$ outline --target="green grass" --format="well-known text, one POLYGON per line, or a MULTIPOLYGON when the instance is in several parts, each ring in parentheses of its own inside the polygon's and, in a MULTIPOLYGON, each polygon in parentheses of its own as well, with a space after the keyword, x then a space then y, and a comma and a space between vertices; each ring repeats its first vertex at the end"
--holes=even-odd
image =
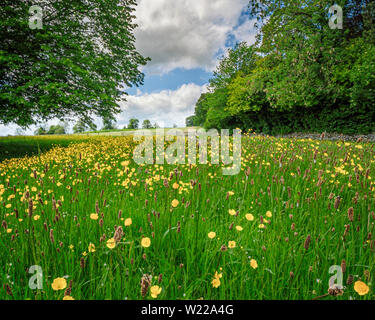
POLYGON ((49 135, 36 137, 28 136, 0 137, 0 162, 6 159, 17 158, 26 156, 30 156, 37 155, 41 153, 45 152, 51 149, 55 146, 60 146, 67 147, 70 143, 74 143, 76 141, 82 141, 82 137, 81 140, 74 136, 63 135, 59 136, 49 135))
MULTIPOLYGON (((51 286, 55 278, 66 277, 68 282, 72 280, 71 296, 77 299, 142 299, 140 284, 143 274, 152 274, 152 284, 163 288, 157 299, 310 299, 327 293, 331 266, 347 262, 343 279, 345 288, 342 296, 328 296, 321 299, 374 299, 373 281, 375 260, 374 252, 374 188, 373 179, 375 152, 373 145, 364 144, 257 137, 244 137, 242 145, 242 171, 236 176, 223 176, 220 165, 190 165, 139 166, 132 161, 133 142, 131 137, 95 137, 83 142, 71 136, 75 143, 68 148, 56 147, 34 158, 8 160, 0 164, 0 215, 2 223, 0 239, 0 263, 5 267, 0 276, 0 282, 9 286, 12 295, 0 290, 0 299, 63 299, 64 290, 54 291, 51 286), (31 290, 28 285, 31 275, 26 271, 33 265, 40 265, 43 270, 43 290, 31 290), (369 285, 370 292, 362 297, 346 281, 350 274, 369 285), (114 249, 109 249, 105 243, 114 236, 115 226, 123 226, 124 236, 114 249), (219 287, 215 289, 211 283, 216 271, 222 274, 219 287), (151 238, 151 245, 147 249, 141 246, 142 237, 151 238), (351 206, 354 210, 354 220, 350 222, 347 212, 351 206), (30 219, 28 211, 31 198, 34 208, 30 219), (96 212, 100 215, 98 220, 91 220, 89 215, 96 212), (250 264, 251 259, 257 260, 258 268, 254 269, 250 264), (95 244, 95 252, 88 252, 89 243, 95 244), (310 234, 311 240, 309 247, 305 249, 305 241, 310 234), (123 225, 126 218, 132 218, 131 226, 123 225), (217 236, 211 240, 208 236, 208 232, 215 232, 217 236), (229 241, 235 241, 235 248, 228 248, 229 241), (180 203, 174 208, 171 203, 176 198, 180 203), (253 222, 247 219, 248 212, 254 216, 253 222), (338 196, 341 200, 335 210, 335 201, 338 196), (228 210, 235 210, 239 215, 230 215, 228 210), (344 238, 345 225, 350 226, 344 238), (262 220, 266 228, 259 228, 262 220), (273 217, 266 216, 269 210, 273 217)), ((145 299, 153 299, 148 290, 145 299)), ((32 138, 34 145, 39 138, 32 138)))

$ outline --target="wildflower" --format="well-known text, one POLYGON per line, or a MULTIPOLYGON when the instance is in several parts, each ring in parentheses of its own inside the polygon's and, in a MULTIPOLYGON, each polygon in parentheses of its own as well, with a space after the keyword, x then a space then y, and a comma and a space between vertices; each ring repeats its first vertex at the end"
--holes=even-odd
POLYGON ((216 270, 213 280, 211 281, 213 282, 211 282, 214 288, 218 288, 219 287, 221 283, 220 278, 222 278, 222 273, 218 274, 216 270))
POLYGON ((242 231, 244 229, 240 226, 236 226, 236 230, 238 231, 242 231))
POLYGON ((174 189, 178 189, 179 188, 179 184, 175 182, 172 186, 173 188, 174 189))
POLYGON ((6 231, 8 234, 12 232, 12 229, 10 228, 9 227, 6 231))
POLYGON ((247 215, 246 213, 246 219, 249 221, 253 221, 254 220, 254 216, 252 214, 248 213, 247 215))
POLYGON ((236 211, 233 209, 229 209, 228 211, 230 215, 234 216, 235 214, 236 216, 236 211))
POLYGON ((108 239, 106 244, 108 248, 112 250, 113 249, 115 248, 116 244, 116 242, 114 238, 109 238, 111 239, 108 239))
POLYGON ((309 247, 311 242, 311 237, 312 236, 308 235, 305 241, 304 246, 305 250, 308 250, 309 247))
POLYGON ((176 208, 178 206, 179 202, 177 199, 174 199, 171 204, 172 206, 172 207, 176 208))
POLYGON ((212 239, 216 237, 216 233, 214 232, 209 232, 208 235, 209 238, 212 239))
POLYGON ((351 285, 353 283, 354 279, 353 275, 350 274, 347 279, 347 285, 351 285))
POLYGON ((148 291, 150 284, 151 286, 151 281, 152 277, 150 275, 146 274, 144 274, 141 279, 141 284, 140 282, 141 288, 141 293, 142 297, 145 297, 148 291))
POLYGON ((90 219, 94 220, 98 220, 98 214, 94 213, 93 213, 91 214, 90 215, 90 219))
POLYGON ((154 287, 153 285, 150 289, 151 293, 151 297, 153 298, 157 298, 160 293, 161 293, 162 289, 162 288, 156 285, 154 287))
POLYGON ((235 248, 236 246, 236 242, 234 241, 229 241, 228 244, 228 248, 235 248))
POLYGON ((264 224, 260 224, 259 227, 260 229, 264 229, 265 227, 265 225, 264 224))
POLYGON ((251 259, 250 261, 250 265, 253 269, 257 269, 258 267, 257 261, 255 259, 251 259))
POLYGON ((67 295, 63 297, 63 300, 76 300, 74 298, 69 295, 67 295))
POLYGON ((272 217, 272 215, 271 211, 267 211, 266 214, 267 217, 270 218, 272 217))
POLYGON ((362 296, 362 295, 366 295, 369 291, 369 288, 364 282, 360 281, 356 281, 354 285, 354 289, 358 294, 362 296))
POLYGON ((32 218, 36 221, 40 218, 40 215, 36 215, 32 218))
POLYGON ((51 284, 53 290, 57 291, 58 290, 62 290, 66 288, 67 284, 67 283, 65 278, 56 278, 52 281, 54 282, 51 284))
POLYGON ((146 248, 150 247, 151 242, 150 238, 146 237, 144 238, 142 238, 141 243, 142 247, 146 248))
POLYGON ((128 219, 125 219, 124 225, 126 226, 130 226, 132 223, 132 219, 130 218, 126 218, 128 219))
POLYGON ((122 239, 123 235, 124 235, 123 230, 121 226, 118 226, 116 229, 114 236, 114 239, 116 243, 120 241, 122 239))
POLYGON ((96 251, 95 246, 93 243, 90 243, 88 247, 89 254, 90 253, 92 253, 96 251))

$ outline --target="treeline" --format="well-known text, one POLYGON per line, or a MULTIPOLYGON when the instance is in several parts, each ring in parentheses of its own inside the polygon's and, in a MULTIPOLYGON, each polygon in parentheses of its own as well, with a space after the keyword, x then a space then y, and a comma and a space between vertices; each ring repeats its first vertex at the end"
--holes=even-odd
POLYGON ((202 126, 206 128, 231 128, 240 127, 270 134, 287 133, 299 131, 338 132, 347 134, 375 132, 375 2, 367 0, 363 1, 335 1, 343 10, 343 28, 332 29, 328 23, 332 15, 328 10, 334 3, 326 0, 288 0, 284 1, 268 0, 250 0, 250 15, 257 18, 258 31, 257 40, 254 45, 239 43, 222 58, 209 84, 209 91, 201 95, 196 105, 195 114, 186 119, 187 126, 202 126))
MULTIPOLYGON (((102 118, 103 125, 101 129, 98 130, 97 126, 93 121, 89 120, 88 121, 78 120, 73 127, 73 133, 82 133, 89 132, 106 131, 117 131, 129 129, 139 129, 139 120, 135 118, 130 119, 128 125, 123 127, 123 129, 119 129, 116 123, 116 120, 114 116, 107 116, 102 118)), ((69 129, 68 130, 69 124, 66 122, 55 125, 51 125, 48 129, 43 126, 39 127, 34 131, 34 135, 63 135, 68 133, 69 129)), ((153 125, 150 120, 146 119, 142 122, 142 129, 148 129, 159 128, 159 125, 155 122, 153 125)), ((21 131, 16 131, 16 135, 24 135, 24 133, 21 129, 21 131)))

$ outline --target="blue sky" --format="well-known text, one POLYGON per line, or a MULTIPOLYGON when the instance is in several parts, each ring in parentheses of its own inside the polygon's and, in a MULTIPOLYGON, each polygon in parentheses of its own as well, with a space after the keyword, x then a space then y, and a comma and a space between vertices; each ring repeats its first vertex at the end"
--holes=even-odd
MULTIPOLYGON (((254 21, 249 20, 247 12, 248 0, 138 0, 138 5, 135 13, 138 26, 135 32, 137 49, 144 55, 152 59, 142 70, 145 74, 144 85, 138 88, 131 88, 127 90, 128 94, 127 101, 121 103, 122 112, 116 118, 118 127, 122 128, 127 125, 130 118, 137 117, 141 122, 147 118, 153 123, 157 122, 161 127, 170 127, 174 124, 184 126, 186 117, 193 114, 195 104, 201 94, 207 90, 207 84, 221 56, 237 42, 242 41, 253 43, 255 38, 254 21)), ((18 126, 14 125, 4 126, 0 125, 0 135, 14 134, 18 126)), ((24 132, 31 135, 37 126, 32 126, 24 132)), ((53 119, 44 125, 58 124, 59 119, 53 119)), ((94 119, 100 129, 102 124, 100 119, 94 119)))

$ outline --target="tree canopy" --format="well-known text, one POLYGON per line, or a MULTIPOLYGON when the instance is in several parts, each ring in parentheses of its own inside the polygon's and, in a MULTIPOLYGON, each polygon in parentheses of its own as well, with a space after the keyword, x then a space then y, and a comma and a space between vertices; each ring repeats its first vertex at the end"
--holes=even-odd
POLYGON ((21 126, 26 126, 55 117, 61 119, 79 118, 86 122, 94 115, 101 117, 115 114, 120 111, 119 102, 125 99, 127 87, 142 85, 144 76, 139 67, 146 64, 148 60, 139 54, 134 45, 135 39, 133 32, 136 27, 134 13, 137 0, 87 0, 83 1, 51 0, 16 1, 11 0, 3 0, 0 9, 0 123, 6 124, 15 123, 21 126), (34 13, 29 14, 29 8, 35 4, 42 9, 42 28, 29 28, 29 20, 34 13))
POLYGON ((282 1, 270 0, 251 0, 249 5, 250 17, 256 17, 258 30, 257 40, 254 45, 240 44, 230 50, 228 55, 222 58, 210 82, 209 93, 201 96, 196 105, 195 114, 192 120, 195 125, 203 125, 208 128, 238 127, 254 129, 268 133, 299 131, 325 131, 349 133, 368 133, 375 130, 375 2, 367 0, 341 0, 336 2, 343 10, 343 28, 331 28, 329 22, 333 15, 329 10, 333 3, 327 0, 286 0, 282 1))

